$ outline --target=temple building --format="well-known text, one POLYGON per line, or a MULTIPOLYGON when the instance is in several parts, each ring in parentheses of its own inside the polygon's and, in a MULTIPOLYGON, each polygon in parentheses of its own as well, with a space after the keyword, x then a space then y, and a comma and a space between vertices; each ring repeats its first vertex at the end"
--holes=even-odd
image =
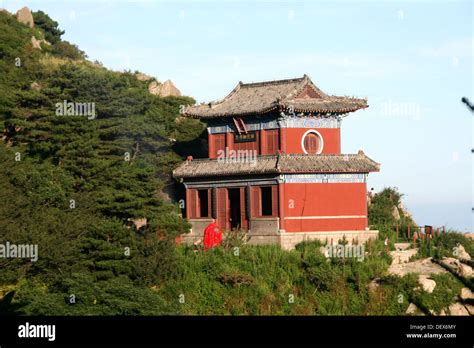
POLYGON ((205 228, 214 217, 218 225, 224 230, 239 229, 247 231, 249 244, 263 244, 276 243, 290 249, 302 241, 316 239, 336 243, 344 237, 349 241, 365 242, 368 238, 376 238, 378 231, 369 231, 367 212, 367 177, 369 172, 379 171, 380 165, 360 151, 356 154, 341 154, 340 128, 342 119, 352 112, 368 107, 366 99, 326 95, 306 76, 301 78, 253 83, 239 83, 229 95, 220 101, 187 107, 183 115, 203 120, 207 125, 208 135, 208 159, 194 159, 190 157, 173 172, 173 176, 185 185, 185 204, 186 217, 192 225, 191 232, 183 236, 185 242, 191 243, 201 238, 205 228))

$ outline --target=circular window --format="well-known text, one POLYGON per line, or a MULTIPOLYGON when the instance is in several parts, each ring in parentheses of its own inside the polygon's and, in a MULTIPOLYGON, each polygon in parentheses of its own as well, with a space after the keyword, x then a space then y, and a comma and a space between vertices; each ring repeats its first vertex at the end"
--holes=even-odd
POLYGON ((302 143, 301 143, 303 151, 306 154, 319 154, 322 152, 323 146, 323 139, 322 137, 317 131, 313 130, 309 130, 303 135, 302 139, 302 143))

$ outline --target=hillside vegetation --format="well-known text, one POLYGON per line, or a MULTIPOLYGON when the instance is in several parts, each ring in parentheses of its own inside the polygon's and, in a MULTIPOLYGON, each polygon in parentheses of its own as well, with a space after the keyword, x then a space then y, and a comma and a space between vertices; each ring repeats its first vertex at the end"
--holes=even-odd
POLYGON ((166 312, 168 307, 147 286, 162 281, 174 273, 176 258, 173 251, 175 237, 188 229, 188 224, 180 218, 177 207, 164 201, 159 193, 169 175, 169 169, 182 159, 172 146, 197 138, 204 128, 200 123, 190 120, 176 122, 180 105, 195 103, 192 98, 158 97, 149 93, 146 84, 136 78, 134 73, 110 71, 99 64, 86 61, 84 53, 75 46, 61 39, 62 32, 55 22, 42 12, 33 14, 36 25, 32 28, 18 22, 15 17, 5 12, 0 12, 0 122, 3 132, 0 148, 0 189, 2 196, 0 207, 0 243, 38 244, 38 262, 21 259, 0 259, 0 278, 5 296, 1 305, 5 311, 39 314, 85 314, 150 313, 150 309, 166 312), (57 102, 95 103, 95 117, 57 115, 57 102), (40 41, 44 38, 52 44, 41 44, 42 49, 34 48, 31 42, 33 35, 40 41), (131 220, 145 218, 148 223, 138 231, 131 220))

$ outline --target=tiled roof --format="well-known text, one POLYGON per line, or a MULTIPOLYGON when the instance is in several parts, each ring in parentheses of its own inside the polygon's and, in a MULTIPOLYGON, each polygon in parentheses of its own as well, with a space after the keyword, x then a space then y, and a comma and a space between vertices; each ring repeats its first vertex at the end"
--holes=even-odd
POLYGON ((349 97, 330 96, 321 91, 310 79, 306 74, 301 78, 253 83, 239 83, 230 94, 220 101, 211 103, 186 107, 184 115, 197 118, 211 118, 229 116, 243 116, 251 114, 261 114, 275 110, 288 110, 296 112, 335 113, 345 113, 368 107, 366 99, 361 99, 349 97))
POLYGON ((204 159, 188 160, 181 164, 178 168, 173 171, 174 178, 190 178, 241 175, 276 174, 291 173, 366 173, 380 170, 380 164, 367 157, 361 150, 358 154, 340 155, 332 154, 324 155, 283 154, 279 155, 254 157, 254 162, 250 161, 246 162, 242 161, 236 163, 232 162, 232 158, 222 159, 204 159))

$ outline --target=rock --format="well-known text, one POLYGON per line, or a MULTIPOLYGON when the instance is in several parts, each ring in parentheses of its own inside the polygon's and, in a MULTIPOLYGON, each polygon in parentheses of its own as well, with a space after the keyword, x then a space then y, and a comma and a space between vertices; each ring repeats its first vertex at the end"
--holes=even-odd
POLYGON ((19 22, 24 24, 27 25, 32 28, 34 27, 34 23, 33 16, 30 9, 28 7, 24 7, 16 12, 16 17, 19 22))
POLYGON ((30 88, 33 90, 39 91, 40 89, 41 91, 41 85, 36 82, 34 82, 30 84, 30 88))
POLYGON ((154 79, 152 76, 147 75, 143 73, 138 72, 138 73, 135 74, 136 78, 141 81, 146 81, 154 79))
POLYGON ((409 273, 415 273, 429 275, 431 274, 448 273, 443 267, 431 261, 431 258, 427 258, 425 259, 418 260, 411 262, 398 264, 398 260, 393 262, 391 266, 389 267, 388 272, 396 275, 403 276, 409 273))
POLYGON ((453 316, 468 316, 469 314, 468 310, 467 310, 463 304, 456 302, 458 303, 451 304, 448 308, 449 314, 453 316))
POLYGON ((436 283, 434 280, 430 279, 429 279, 427 275, 419 275, 418 281, 422 287, 424 291, 429 292, 427 293, 432 293, 435 287, 436 287, 436 283))
POLYGON ((47 45, 51 45, 48 41, 44 40, 39 40, 32 36, 31 39, 31 43, 33 47, 34 48, 42 50, 41 49, 41 44, 43 43, 47 45))
POLYGON ((408 314, 414 314, 418 311, 420 310, 418 308, 414 303, 410 303, 405 313, 408 314))
POLYGON ((130 218, 128 220, 132 222, 137 230, 138 230, 142 227, 147 225, 147 218, 138 218, 134 219, 130 218))
POLYGON ((471 256, 466 252, 464 246, 460 244, 458 244, 457 247, 457 258, 462 259, 464 259, 471 260, 471 256))
POLYGON ((400 220, 400 215, 397 207, 395 206, 393 206, 392 211, 392 216, 396 221, 400 220))
POLYGON ((41 51, 41 40, 37 40, 33 35, 31 38, 31 41, 33 48, 40 49, 41 51))
POLYGON ((472 276, 472 267, 471 267, 468 265, 464 264, 460 264, 459 267, 459 271, 460 275, 466 278, 471 278, 472 276))
POLYGON ((370 291, 374 291, 380 286, 378 282, 378 278, 374 279, 368 284, 368 290, 370 291))
POLYGON ((470 304, 464 304, 464 306, 468 312, 471 316, 474 315, 474 306, 470 304))
POLYGON ((324 247, 326 246, 321 246, 319 249, 319 250, 325 257, 329 257, 329 252, 328 248, 324 247))
POLYGON ((465 287, 461 289, 460 296, 461 300, 465 301, 468 300, 474 300, 474 294, 469 288, 465 287))
POLYGON ((392 264, 398 264, 405 263, 409 262, 410 258, 416 254, 418 250, 419 249, 408 249, 406 250, 401 250, 391 251, 390 254, 392 258, 392 264))
POLYGON ((409 249, 411 247, 411 243, 394 243, 395 248, 397 251, 401 251, 409 249))
POLYGON ((156 81, 151 82, 149 86, 148 85, 148 89, 151 94, 158 95, 163 97, 170 96, 181 96, 181 92, 176 88, 171 80, 167 80, 162 84, 161 85, 156 81))

